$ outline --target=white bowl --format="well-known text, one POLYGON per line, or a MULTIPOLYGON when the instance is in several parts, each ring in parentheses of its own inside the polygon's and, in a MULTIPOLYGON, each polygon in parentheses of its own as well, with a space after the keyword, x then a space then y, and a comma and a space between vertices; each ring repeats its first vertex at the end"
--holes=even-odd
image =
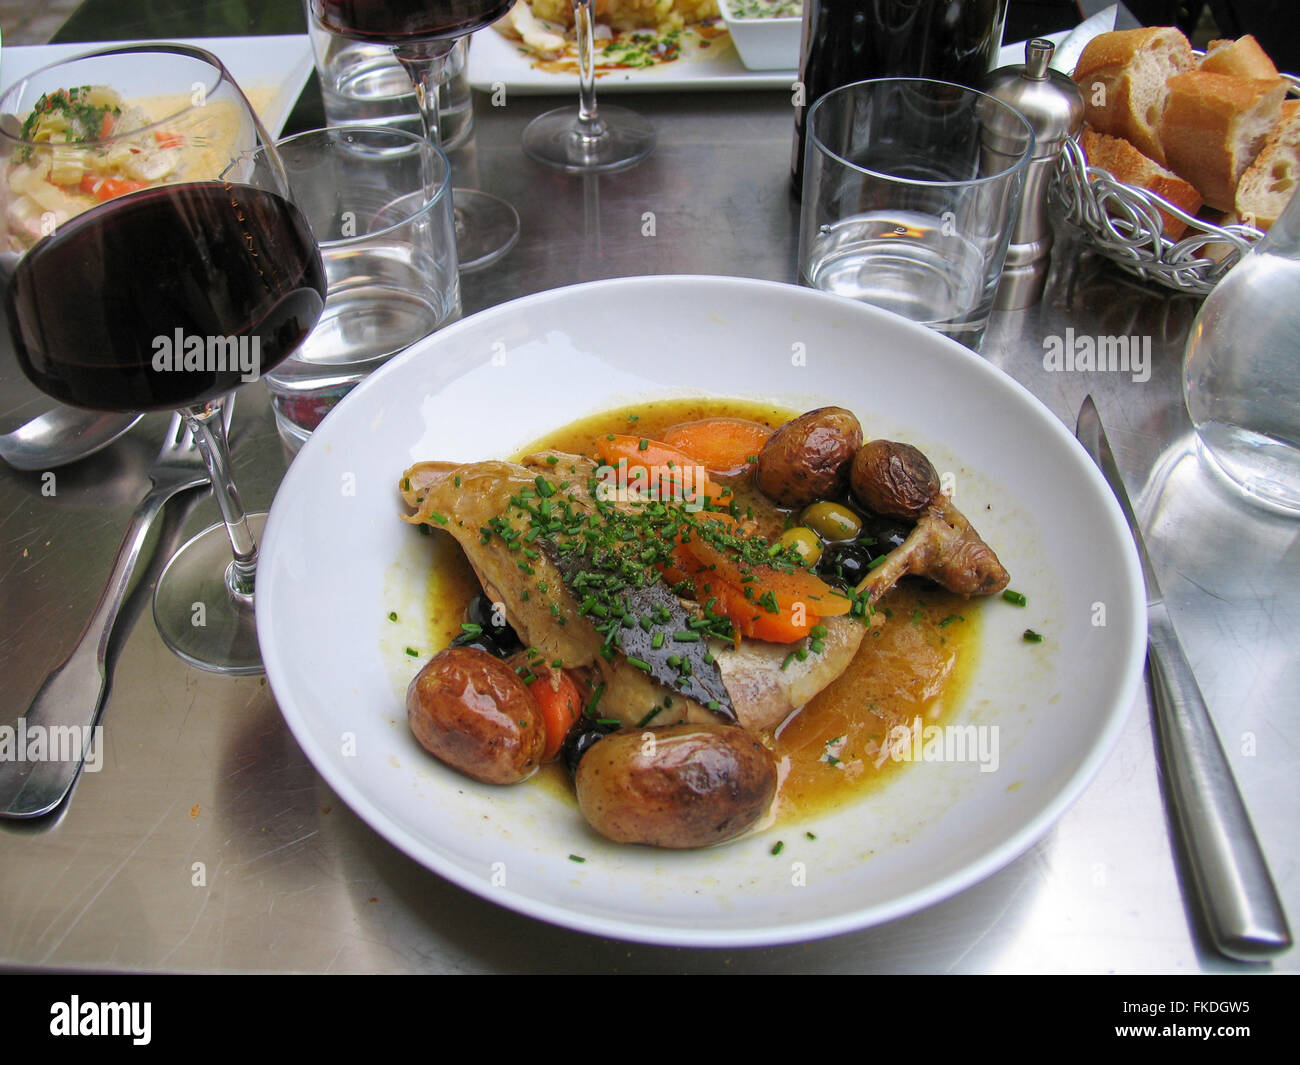
MULTIPOLYGON (((727 0, 718 0, 720 11, 743 63, 749 70, 794 70, 798 68, 802 21, 802 16, 782 17, 742 17, 735 12, 727 0)), ((733 4, 752 3, 754 0, 729 0, 733 4)))
POLYGON ((298 743, 335 792, 377 831, 428 868, 500 905, 585 932, 667 944, 732 947, 797 941, 861 928, 929 906, 990 874, 1040 839, 1099 769, 1132 707, 1145 655, 1145 600, 1134 545, 1119 508, 1096 468, 1059 419, 1007 375, 961 345, 894 314, 806 288, 740 278, 659 276, 608 280, 543 292, 483 311, 426 338, 370 376, 328 415, 292 464, 271 507, 258 574, 257 626, 269 682, 298 743), (427 756, 409 732, 402 703, 406 684, 430 651, 422 623, 431 540, 399 520, 398 478, 414 460, 499 458, 582 416, 651 399, 702 395, 746 397, 801 409, 836 403, 856 412, 870 436, 912 441, 955 480, 956 500, 997 552, 1029 604, 1019 609, 995 597, 982 603, 979 660, 949 721, 998 728, 997 771, 958 761, 910 765, 858 801, 809 821, 693 853, 612 845, 592 833, 573 804, 539 786, 491 787, 461 776, 427 756), (1039 645, 1021 639, 1027 626, 1045 634, 1039 645))

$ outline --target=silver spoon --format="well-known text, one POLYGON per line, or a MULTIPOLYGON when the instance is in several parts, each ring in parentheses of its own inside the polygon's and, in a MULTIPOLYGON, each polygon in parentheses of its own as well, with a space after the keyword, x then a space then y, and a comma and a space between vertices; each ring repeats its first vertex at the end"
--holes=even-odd
POLYGON ((64 406, 60 406, 28 422, 9 433, 0 435, 0 458, 19 470, 44 470, 64 465, 90 455, 106 447, 136 424, 142 415, 87 411, 64 406))

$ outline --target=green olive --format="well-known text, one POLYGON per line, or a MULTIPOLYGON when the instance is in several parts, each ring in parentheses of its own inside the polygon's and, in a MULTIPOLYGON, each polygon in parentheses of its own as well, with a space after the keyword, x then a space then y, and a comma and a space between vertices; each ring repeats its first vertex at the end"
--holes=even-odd
POLYGON ((837 542, 855 539, 861 531, 863 521, 854 511, 842 504, 830 501, 821 501, 811 505, 803 511, 800 520, 824 540, 830 542, 837 542))
POLYGON ((810 567, 815 566, 820 559, 823 549, 821 540, 813 530, 805 527, 794 527, 783 532, 777 543, 784 549, 794 547, 803 565, 810 567))

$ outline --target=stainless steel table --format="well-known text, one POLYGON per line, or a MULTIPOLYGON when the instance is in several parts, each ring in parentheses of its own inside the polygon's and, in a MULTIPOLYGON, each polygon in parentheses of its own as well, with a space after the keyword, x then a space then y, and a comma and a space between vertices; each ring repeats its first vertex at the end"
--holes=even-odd
MULTIPOLYGON (((1187 910, 1157 773, 1147 702, 1135 703, 1119 745, 1094 783, 1051 832, 1019 860, 956 898, 885 926, 825 941, 746 951, 677 950, 596 939, 517 916, 447 884, 386 843, 330 792, 289 735, 263 678, 227 679, 188 669, 160 644, 150 614, 151 583, 174 542, 217 519, 214 505, 201 495, 171 509, 164 539, 128 606, 130 626, 118 640, 102 770, 84 775, 67 808, 40 824, 0 824, 0 965, 30 967, 200 971, 1149 972, 1297 970, 1296 951, 1265 967, 1231 963, 1206 954, 1187 910)), ((1296 825, 1300 818, 1297 580, 1300 524, 1254 510, 1220 489, 1196 466, 1179 388, 1179 359, 1198 301, 1131 282, 1062 235, 1046 298, 1033 310, 995 315, 984 356, 1024 384, 1069 426, 1085 393, 1095 395, 1144 524, 1159 576, 1293 921, 1300 919, 1296 825), (1045 370, 1044 338, 1075 333, 1151 338, 1151 376, 1045 370)), ((477 165, 484 185, 519 206, 524 236, 499 267, 465 278, 466 313, 533 291, 593 278, 667 272, 730 274, 793 281, 797 208, 787 189, 792 116, 786 92, 636 96, 622 99, 654 121, 660 147, 639 169, 587 180, 553 173, 529 162, 519 148, 522 127, 556 99, 510 96, 502 108, 477 93, 477 165)), ((165 422, 154 415, 109 451, 45 479, 0 468, 0 657, 5 723, 21 714, 46 672, 63 658, 93 605, 165 422)), ((246 503, 267 507, 287 463, 261 385, 244 389, 235 418, 235 463, 246 503)), ((38 411, 5 350, 0 370, 0 432, 38 411)))

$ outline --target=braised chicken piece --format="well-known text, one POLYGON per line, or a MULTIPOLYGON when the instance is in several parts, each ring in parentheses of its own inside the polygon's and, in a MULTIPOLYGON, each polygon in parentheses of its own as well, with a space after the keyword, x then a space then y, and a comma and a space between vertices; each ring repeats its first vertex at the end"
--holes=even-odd
MULTIPOLYGON (((573 509, 593 514, 597 508, 588 487, 596 464, 578 456, 549 452, 527 457, 522 464, 491 461, 467 464, 424 462, 410 468, 403 477, 403 497, 414 512, 406 521, 430 524, 451 534, 463 549, 488 598, 504 605, 504 613, 526 646, 535 647, 542 661, 562 660, 566 669, 589 669, 592 686, 601 689, 600 714, 632 726, 644 723, 658 727, 684 722, 713 722, 722 717, 754 730, 773 727, 837 678, 853 659, 867 628, 858 619, 844 615, 824 618, 820 652, 791 660, 790 647, 753 640, 706 638, 679 651, 698 650, 687 690, 633 664, 630 654, 602 655, 605 639, 592 623, 552 555, 540 549, 521 568, 521 555, 499 536, 484 534, 524 491, 536 491, 537 478, 549 476, 564 484, 563 497, 573 509)), ((679 605, 698 616, 700 605, 678 601, 679 605)))
MULTIPOLYGON (((545 536, 538 536, 530 497, 545 509, 560 504, 592 526, 601 507, 593 497, 598 465, 588 458, 555 451, 540 452, 517 463, 489 461, 466 464, 427 462, 411 467, 403 477, 403 497, 414 513, 404 520, 444 529, 460 543, 488 598, 499 604, 525 645, 536 649, 537 659, 587 671, 591 687, 600 691, 600 715, 633 726, 728 720, 754 730, 774 727, 839 677, 853 659, 869 626, 884 620, 867 610, 905 575, 923 576, 960 595, 989 595, 1006 587, 1008 574, 960 511, 940 491, 935 469, 918 449, 887 441, 872 441, 858 449, 851 480, 855 496, 875 512, 916 522, 907 536, 855 588, 864 608, 821 618, 816 654, 792 654, 790 644, 722 637, 701 629, 699 641, 679 649, 684 675, 665 674, 662 663, 647 650, 653 630, 624 618, 624 630, 613 645, 588 612, 592 605, 572 589, 584 579, 545 536), (559 495, 538 499, 541 482, 559 495), (534 545, 520 550, 523 537, 534 545)), ((705 616, 701 604, 673 596, 662 582, 656 582, 654 609, 688 621, 705 616)), ((639 504, 615 501, 612 509, 633 509, 639 504)), ((775 511, 755 523, 771 526, 775 511)))
POLYGON ((982 597, 1000 592, 1009 583, 1009 574, 963 514, 941 493, 938 475, 928 458, 914 446, 878 439, 863 445, 854 461, 851 474, 852 491, 859 501, 879 515, 914 520, 916 524, 907 538, 857 585, 857 592, 876 602, 905 575, 924 577, 957 594, 982 597))

